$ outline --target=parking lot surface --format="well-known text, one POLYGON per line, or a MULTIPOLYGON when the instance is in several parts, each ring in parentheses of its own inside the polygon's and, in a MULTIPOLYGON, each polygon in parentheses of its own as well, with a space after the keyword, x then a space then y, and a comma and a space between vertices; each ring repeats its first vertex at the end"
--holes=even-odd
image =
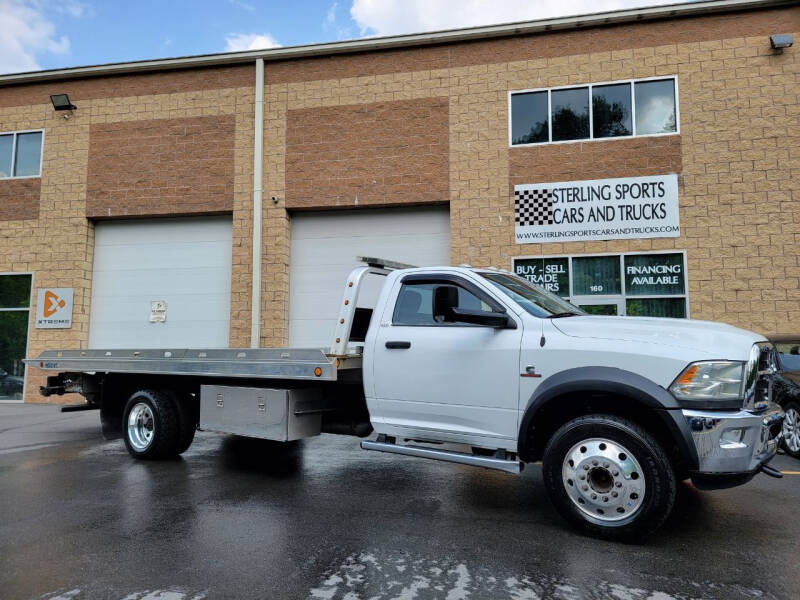
MULTIPOLYGON (((645 545, 622 545, 586 538, 571 531, 547 502, 538 465, 529 465, 521 477, 483 469, 361 451, 355 438, 325 435, 285 447, 264 442, 200 432, 191 448, 179 459, 163 462, 136 462, 127 455, 122 442, 101 439, 98 412, 60 413, 54 406, 0 405, 0 598, 5 600, 39 598, 125 598, 129 600, 187 600, 193 598, 434 599, 499 598, 530 599, 614 598, 621 600, 800 598, 798 576, 800 475, 774 479, 761 475, 743 488, 701 493, 684 484, 675 513, 665 527, 645 545)), ((772 464, 786 471, 800 470, 800 461, 779 455, 772 464)))

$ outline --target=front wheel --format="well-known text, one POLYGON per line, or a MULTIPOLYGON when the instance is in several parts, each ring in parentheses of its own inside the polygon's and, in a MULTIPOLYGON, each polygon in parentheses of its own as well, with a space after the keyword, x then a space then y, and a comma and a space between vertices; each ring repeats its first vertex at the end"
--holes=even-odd
POLYGON ((179 415, 172 394, 153 390, 142 390, 134 393, 128 401, 123 412, 123 435, 126 447, 131 456, 138 459, 157 459, 176 455, 180 437, 179 415))
POLYGON ((800 405, 796 402, 792 401, 785 404, 784 408, 785 414, 782 426, 782 439, 781 443, 786 453, 795 458, 800 458, 800 405))
POLYGON ((676 478, 668 458, 660 444, 646 431, 635 423, 612 415, 589 415, 572 420, 561 427, 548 442, 543 457, 543 475, 548 494, 559 513, 583 532, 602 538, 635 541, 642 539, 660 527, 669 515, 673 507, 677 491, 676 478))

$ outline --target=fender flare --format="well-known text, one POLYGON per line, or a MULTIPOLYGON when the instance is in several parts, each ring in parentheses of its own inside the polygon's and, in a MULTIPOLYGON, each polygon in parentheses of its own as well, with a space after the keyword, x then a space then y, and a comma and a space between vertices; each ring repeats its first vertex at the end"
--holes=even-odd
POLYGON ((698 459, 697 452, 690 431, 681 411, 681 407, 677 401, 668 391, 651 380, 640 375, 626 370, 612 367, 591 366, 568 369, 557 373, 549 377, 539 385, 527 403, 520 425, 518 437, 520 455, 525 456, 528 451, 528 432, 539 411, 552 400, 566 394, 585 392, 601 392, 623 396, 654 412, 666 428, 678 448, 682 458, 690 469, 697 469, 698 459))

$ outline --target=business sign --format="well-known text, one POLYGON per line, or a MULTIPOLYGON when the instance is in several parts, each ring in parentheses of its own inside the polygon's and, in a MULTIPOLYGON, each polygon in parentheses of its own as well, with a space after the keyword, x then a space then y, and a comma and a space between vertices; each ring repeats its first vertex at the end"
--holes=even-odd
POLYGON ((680 236, 677 174, 655 176, 515 185, 514 191, 515 211, 515 236, 517 244, 665 237, 676 237, 680 236))
POLYGON ((670 253, 666 254, 625 255, 625 287, 627 296, 656 295, 676 295, 685 294, 684 256, 680 253, 670 253))
POLYGON ((545 257, 543 258, 522 258, 514 259, 513 264, 514 273, 543 288, 560 296, 569 297, 569 259, 565 257, 551 258, 545 257))
POLYGON ((71 328, 72 323, 73 303, 73 288, 44 288, 38 290, 37 300, 36 321, 35 328, 71 328))

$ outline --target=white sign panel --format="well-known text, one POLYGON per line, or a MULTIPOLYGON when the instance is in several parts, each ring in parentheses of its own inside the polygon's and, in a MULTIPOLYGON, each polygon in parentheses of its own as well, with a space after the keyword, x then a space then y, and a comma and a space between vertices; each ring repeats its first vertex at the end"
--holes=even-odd
POLYGON ((515 211, 515 236, 517 244, 664 237, 676 237, 680 236, 677 174, 655 176, 515 185, 514 189, 515 211))
POLYGON ((162 323, 166 321, 167 305, 166 300, 157 300, 155 301, 151 301, 151 311, 149 321, 152 323, 162 323))
POLYGON ((38 290, 36 316, 36 328, 71 328, 72 323, 73 303, 73 288, 44 288, 38 290))

